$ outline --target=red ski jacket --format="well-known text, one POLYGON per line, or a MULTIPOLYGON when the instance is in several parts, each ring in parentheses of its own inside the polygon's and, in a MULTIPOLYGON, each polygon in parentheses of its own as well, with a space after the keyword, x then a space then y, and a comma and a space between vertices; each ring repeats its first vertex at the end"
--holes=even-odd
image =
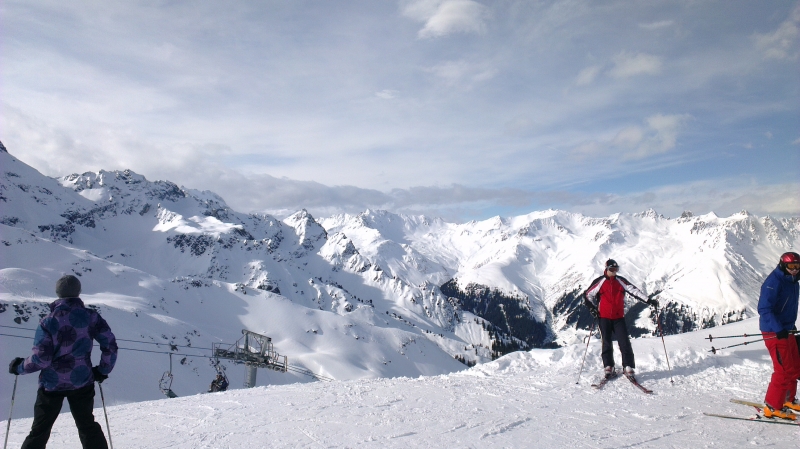
POLYGON ((594 280, 584 294, 584 299, 598 309, 600 318, 613 319, 619 319, 624 318, 625 311, 624 298, 626 292, 637 298, 645 296, 639 289, 623 277, 618 275, 612 278, 607 276, 604 271, 604 275, 599 277, 594 280))

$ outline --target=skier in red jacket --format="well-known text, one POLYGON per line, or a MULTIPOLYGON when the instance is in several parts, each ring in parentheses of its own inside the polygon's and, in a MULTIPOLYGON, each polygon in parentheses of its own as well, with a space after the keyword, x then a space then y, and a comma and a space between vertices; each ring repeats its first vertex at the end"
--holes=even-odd
POLYGON ((644 293, 622 276, 618 276, 619 265, 615 260, 610 259, 606 262, 604 274, 593 281, 584 293, 585 303, 594 317, 599 319, 599 327, 602 339, 602 355, 605 377, 610 378, 616 375, 614 368, 615 364, 613 354, 612 335, 616 337, 621 354, 625 376, 632 377, 635 373, 635 361, 626 324, 624 319, 625 309, 624 299, 626 292, 638 300, 658 308, 658 302, 654 299, 643 300, 644 293))

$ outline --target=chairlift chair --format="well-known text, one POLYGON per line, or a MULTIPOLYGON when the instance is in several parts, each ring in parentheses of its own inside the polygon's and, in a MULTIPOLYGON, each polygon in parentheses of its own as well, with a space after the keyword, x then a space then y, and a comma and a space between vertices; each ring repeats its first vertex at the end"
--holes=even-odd
POLYGON ((169 398, 175 398, 179 397, 172 391, 171 386, 173 381, 172 368, 172 355, 170 352, 169 357, 169 370, 163 373, 162 377, 159 382, 159 390, 169 398))
MULTIPOLYGON (((217 375, 222 377, 225 383, 225 388, 226 390, 230 383, 228 379, 225 371, 226 367, 220 363, 220 361, 217 357, 211 360, 212 366, 216 369, 217 375)), ((217 391, 212 388, 216 382, 216 377, 212 383, 211 388, 209 388, 209 392, 217 391)))

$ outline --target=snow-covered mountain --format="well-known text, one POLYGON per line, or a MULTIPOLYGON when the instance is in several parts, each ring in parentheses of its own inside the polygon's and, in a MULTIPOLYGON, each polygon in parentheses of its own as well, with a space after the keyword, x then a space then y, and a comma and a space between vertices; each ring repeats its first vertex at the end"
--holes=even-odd
MULTIPOLYGON (((28 335, 52 298, 54 281, 66 272, 81 276, 84 301, 99 308, 120 338, 163 344, 145 349, 169 352, 168 343, 194 347, 200 356, 175 358, 176 393, 204 390, 214 371, 202 357, 213 342, 235 342, 244 328, 271 336, 277 352, 289 356, 289 363, 335 379, 426 375, 452 372, 472 364, 521 348, 558 346, 578 341, 592 322, 577 298, 611 256, 621 263, 621 274, 666 305, 663 323, 669 334, 754 317, 759 285, 783 251, 797 248, 800 220, 752 216, 744 212, 723 219, 712 214, 668 219, 653 212, 596 218, 555 210, 454 225, 435 218, 374 211, 316 219, 303 209, 283 220, 265 214, 244 214, 232 210, 214 193, 183 188, 166 181, 150 181, 130 171, 104 171, 48 178, 14 157, 0 146, 0 324, 17 328, 19 336, 28 335)), ((120 357, 121 368, 114 371, 132 385, 123 401, 158 398, 157 379, 168 366, 167 355, 130 351, 120 357)), ((638 336, 655 332, 655 320, 648 308, 632 303, 628 316, 638 336)), ((29 341, 5 336, 0 355, 8 359, 28 352, 29 341)), ((302 380, 294 374, 261 374, 260 383, 286 383, 302 380)), ((131 340, 122 347, 143 348, 131 340)))

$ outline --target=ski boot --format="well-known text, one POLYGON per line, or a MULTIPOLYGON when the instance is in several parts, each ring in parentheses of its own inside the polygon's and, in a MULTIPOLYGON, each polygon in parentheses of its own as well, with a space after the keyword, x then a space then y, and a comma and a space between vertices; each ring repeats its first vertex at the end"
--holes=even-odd
POLYGON ((789 401, 784 404, 784 408, 787 408, 794 412, 800 412, 800 404, 796 399, 793 401, 789 401))
POLYGON ((617 376, 617 374, 613 366, 606 366, 604 369, 604 377, 607 379, 611 379, 617 376))
POLYGON ((629 366, 626 366, 623 371, 623 373, 627 378, 631 379, 635 379, 635 369, 629 366))
POLYGON ((797 417, 787 406, 777 410, 768 405, 767 404, 763 410, 763 413, 766 418, 777 418, 796 421, 797 417))

